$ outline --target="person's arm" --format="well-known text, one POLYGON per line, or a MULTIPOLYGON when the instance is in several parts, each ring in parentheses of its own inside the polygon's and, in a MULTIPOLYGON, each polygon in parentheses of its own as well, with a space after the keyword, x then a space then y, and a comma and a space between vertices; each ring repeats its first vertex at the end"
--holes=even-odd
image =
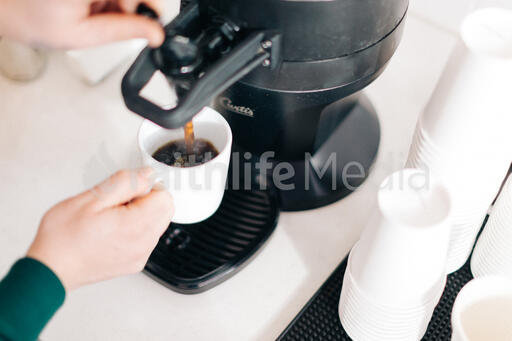
POLYGON ((0 0, 0 36, 6 36, 12 39, 32 45, 59 48, 83 48, 115 41, 137 38, 146 38, 151 46, 159 46, 163 42, 165 34, 161 25, 157 22, 146 17, 135 14, 137 8, 140 3, 144 3, 156 11, 160 13, 163 0, 38 0, 0 0))
MULTIPOLYGON (((120 172, 104 183, 92 190, 59 204, 47 213, 41 224, 37 236, 26 257, 15 263, 0 284, 0 340, 34 340, 63 302, 67 291, 86 284, 141 270, 159 238, 168 226, 172 213, 172 201, 169 195, 163 192, 148 192, 152 183, 147 170, 139 173, 120 172)), ((164 41, 163 27, 155 21, 134 13, 141 2, 160 13, 162 0, 0 0, 0 35, 32 45, 59 48, 83 48, 110 42, 134 38, 146 38, 150 46, 158 46, 164 41)))
POLYGON ((144 267, 151 253, 170 223, 173 212, 173 201, 166 191, 150 191, 152 184, 152 170, 147 168, 136 171, 121 171, 93 189, 58 204, 44 216, 35 239, 28 252, 26 257, 16 263, 4 279, 0 282, 0 340, 34 340, 63 302, 67 292, 84 285, 109 279, 122 275, 140 272, 144 267))
POLYGON ((0 340, 36 340, 38 335, 47 323, 64 302, 65 290, 61 282, 51 269, 37 260, 30 258, 23 258, 15 263, 7 275, 0 283, 0 340))

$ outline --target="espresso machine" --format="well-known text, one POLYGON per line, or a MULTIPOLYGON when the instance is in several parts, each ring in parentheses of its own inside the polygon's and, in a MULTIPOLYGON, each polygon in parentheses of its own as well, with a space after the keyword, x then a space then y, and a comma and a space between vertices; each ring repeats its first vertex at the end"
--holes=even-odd
POLYGON ((279 212, 307 210, 331 204, 350 194, 366 179, 376 157, 380 140, 380 129, 375 110, 361 91, 381 74, 396 50, 402 36, 409 0, 198 0, 182 2, 182 12, 166 28, 166 40, 160 48, 144 50, 128 71, 122 82, 123 97, 129 109, 165 128, 181 128, 205 106, 210 105, 225 117, 232 128, 234 141, 232 165, 224 200, 216 214, 204 222, 192 225, 171 225, 148 262, 146 272, 175 291, 190 294, 208 290, 234 275, 253 258, 270 237, 277 223, 279 212), (170 109, 160 107, 139 94, 157 71, 163 73, 176 92, 177 106, 170 109), (284 161, 295 170, 286 177, 284 189, 272 185, 272 177, 284 161), (272 165, 262 171, 256 166, 263 158, 272 165), (253 171, 247 179, 241 173, 247 163, 253 171))

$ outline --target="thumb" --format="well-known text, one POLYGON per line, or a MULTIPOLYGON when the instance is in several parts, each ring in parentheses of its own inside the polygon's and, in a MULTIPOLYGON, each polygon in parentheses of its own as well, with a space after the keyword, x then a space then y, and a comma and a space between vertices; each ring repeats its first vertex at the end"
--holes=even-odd
POLYGON ((164 30, 160 23, 152 19, 140 15, 120 13, 108 13, 104 14, 96 15, 90 17, 81 23, 78 28, 78 34, 80 38, 80 43, 81 47, 88 47, 112 42, 138 38, 144 38, 148 40, 150 46, 155 47, 159 46, 163 43, 165 36, 164 30))

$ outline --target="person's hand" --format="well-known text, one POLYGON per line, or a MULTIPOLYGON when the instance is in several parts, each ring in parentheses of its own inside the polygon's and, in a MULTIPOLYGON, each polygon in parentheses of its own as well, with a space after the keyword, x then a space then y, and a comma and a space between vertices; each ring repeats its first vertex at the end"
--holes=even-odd
POLYGON ((36 237, 26 256, 39 260, 55 272, 68 291, 84 285, 128 274, 139 272, 143 269, 150 255, 162 234, 166 231, 174 211, 172 198, 167 192, 154 190, 148 193, 152 185, 151 169, 143 169, 135 171, 121 171, 93 189, 58 204, 47 213, 42 220, 36 237))
POLYGON ((162 26, 156 21, 134 13, 140 3, 144 3, 160 14, 161 10, 162 0, 23 0, 0 0, 0 36, 5 36, 32 45, 39 45, 57 48, 83 48, 102 44, 110 42, 135 38, 145 38, 149 40, 149 45, 155 47, 161 45, 164 39, 164 32, 162 26))

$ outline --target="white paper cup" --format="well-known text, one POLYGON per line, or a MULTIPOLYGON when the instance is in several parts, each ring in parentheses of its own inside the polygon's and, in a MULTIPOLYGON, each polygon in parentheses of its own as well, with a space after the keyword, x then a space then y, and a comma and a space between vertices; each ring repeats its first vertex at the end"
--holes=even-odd
POLYGON ((507 122, 511 123, 510 109, 512 105, 512 99, 510 95, 510 80, 512 76, 512 20, 512 11, 503 9, 482 9, 472 13, 465 19, 461 29, 461 38, 426 109, 422 119, 425 129, 433 140, 444 148, 453 151, 455 157, 460 146, 468 145, 473 149, 473 153, 486 150, 491 144, 495 146, 510 146, 510 135, 507 131, 507 122))
POLYGON ((512 97, 510 93, 512 74, 512 11, 503 9, 483 9, 470 14, 462 25, 461 37, 437 87, 423 114, 419 120, 407 163, 407 167, 415 167, 430 171, 444 182, 449 188, 453 201, 453 232, 448 260, 448 273, 455 271, 465 264, 470 253, 487 212, 498 191, 512 159, 512 134, 508 131, 512 125, 512 97))
POLYGON ((479 277, 487 275, 498 275, 507 276, 512 278, 512 177, 509 177, 492 210, 488 221, 476 245, 471 261, 471 269, 474 276, 479 277))
POLYGON ((408 308, 383 305, 368 297, 358 286, 352 275, 350 256, 343 283, 343 289, 340 300, 339 313, 342 324, 345 330, 353 340, 377 341, 390 340, 397 341, 404 340, 402 341, 420 340, 426 331, 433 311, 441 296, 446 281, 446 277, 440 280, 432 290, 433 295, 412 303, 408 308))
POLYGON ((340 318, 349 336, 356 340, 419 340, 425 332, 434 309, 443 292, 446 279, 445 267, 450 235, 450 226, 451 200, 445 187, 419 169, 406 169, 393 174, 384 181, 379 191, 377 209, 357 244, 351 252, 343 286, 339 309, 340 318))
POLYGON ((512 325, 511 321, 512 311, 512 280, 501 277, 489 276, 473 280, 466 285, 457 296, 452 313, 452 341, 507 341, 512 340, 512 325))
POLYGON ((170 142, 184 138, 184 129, 167 130, 146 119, 140 127, 138 139, 144 165, 152 167, 155 171, 156 178, 174 198, 175 210, 174 222, 182 224, 192 224, 205 220, 215 213, 220 205, 224 194, 231 155, 232 133, 228 123, 219 113, 210 108, 206 108, 193 118, 195 137, 205 139, 211 142, 219 152, 218 156, 207 162, 197 166, 184 168, 169 166, 155 160, 152 156, 159 148, 170 142))
POLYGON ((503 8, 483 8, 472 13, 466 18, 462 28, 462 36, 465 42, 473 51, 477 51, 482 54, 502 59, 512 59, 512 10, 503 8))
POLYGON ((378 207, 368 226, 363 233, 353 256, 353 275, 363 290, 381 300, 389 300, 389 304, 396 304, 402 300, 406 302, 411 298, 416 297, 418 291, 427 292, 444 274, 449 237, 451 232, 449 222, 451 211, 451 201, 448 193, 442 185, 419 169, 406 169, 393 174, 384 181, 378 195, 378 207), (405 287, 397 286, 397 282, 405 287))
MULTIPOLYGON (((510 160, 505 154, 489 150, 485 153, 472 154, 473 148, 449 146, 443 148, 439 145, 435 144, 420 120, 417 127, 407 163, 407 167, 414 167, 423 169, 440 179, 445 183, 451 194, 453 203, 452 226, 452 234, 447 265, 447 273, 454 272, 466 263, 490 206, 495 198, 510 164, 510 160)), ((487 140, 479 143, 486 145, 487 140)))

